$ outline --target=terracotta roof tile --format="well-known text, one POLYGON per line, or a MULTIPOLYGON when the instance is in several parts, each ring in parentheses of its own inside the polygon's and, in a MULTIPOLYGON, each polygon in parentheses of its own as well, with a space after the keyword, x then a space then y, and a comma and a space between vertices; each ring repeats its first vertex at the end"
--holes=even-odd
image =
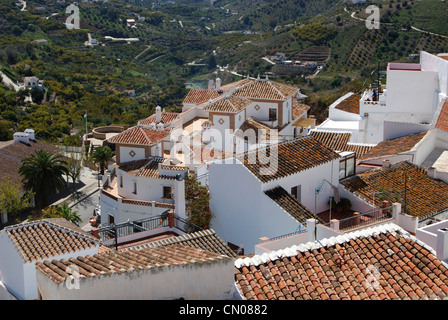
POLYGON ((157 142, 170 135, 171 131, 167 129, 162 131, 154 130, 140 126, 135 126, 128 129, 109 139, 108 142, 112 143, 127 144, 148 145, 152 145, 157 142))
POLYGON ((372 148, 361 157, 360 160, 365 160, 389 155, 398 154, 403 152, 407 152, 413 149, 417 143, 421 141, 426 135, 429 131, 424 131, 422 132, 408 135, 401 137, 388 140, 382 141, 372 148))
POLYGON ((256 161, 253 164, 249 153, 245 153, 237 158, 261 181, 265 182, 284 177, 331 161, 340 157, 339 155, 318 141, 310 137, 304 137, 273 145, 264 149, 259 149, 256 161), (277 166, 269 161, 271 160, 276 161, 277 166))
POLYGON ((442 130, 446 132, 448 132, 448 100, 445 100, 444 104, 442 108, 436 123, 436 128, 442 130))
POLYGON ((292 102, 292 119, 296 119, 301 116, 307 111, 310 109, 310 106, 305 104, 300 103, 295 99, 293 99, 292 102))
POLYGON ((355 152, 357 158, 362 157, 366 153, 370 151, 373 147, 372 145, 358 144, 349 143, 351 137, 351 133, 349 132, 323 131, 319 130, 311 130, 309 134, 311 136, 335 151, 342 151, 355 152))
POLYGON ((293 87, 276 82, 268 80, 256 80, 245 85, 241 87, 232 93, 234 96, 257 99, 278 100, 285 100, 290 97, 296 94, 300 89, 293 87))
POLYGON ((52 153, 59 153, 62 151, 60 149, 50 144, 48 144, 38 140, 34 141, 30 140, 29 145, 19 142, 13 142, 12 140, 4 142, 0 147, 0 179, 6 177, 10 179, 17 184, 22 185, 22 178, 18 171, 21 165, 21 160, 30 156, 34 153, 39 150, 43 150, 52 153))
POLYGON ((58 219, 45 219, 11 226, 4 229, 8 236, 15 245, 18 251, 27 262, 30 262, 47 259, 60 255, 70 253, 95 247, 99 245, 98 240, 86 234, 74 225, 70 228, 65 224, 58 224, 58 219))
POLYGON ((214 90, 204 89, 191 89, 188 93, 186 97, 184 98, 183 103, 190 104, 201 104, 210 100, 210 99, 214 99, 221 95, 219 94, 217 90, 213 89, 214 90))
POLYGON ((222 112, 237 113, 244 109, 253 102, 249 100, 244 98, 232 96, 228 96, 212 102, 204 107, 204 111, 215 112, 222 112))
POLYGON ((406 194, 406 205, 407 213, 411 215, 417 216, 421 219, 448 208, 448 185, 442 181, 431 179, 427 174, 426 170, 408 162, 401 162, 391 166, 390 168, 381 170, 374 170, 351 177, 340 181, 341 185, 351 192, 369 201, 372 199, 372 192, 381 192, 383 196, 381 200, 379 196, 376 197, 376 205, 380 207, 382 200, 387 200, 391 202, 401 202, 404 209, 404 201, 405 197, 404 190, 405 185, 404 181, 406 173, 407 180, 406 184, 408 192, 406 194))
POLYGON ((265 194, 279 205, 283 209, 301 223, 306 222, 306 220, 312 218, 316 219, 322 223, 323 222, 318 216, 314 215, 311 211, 298 201, 282 187, 278 186, 278 187, 265 191, 265 194))
POLYGON ((428 250, 419 244, 416 239, 397 226, 391 224, 327 239, 321 240, 322 244, 316 249, 316 243, 305 244, 247 259, 240 259, 235 262, 235 277, 238 290, 245 299, 294 299, 337 300, 348 299, 353 300, 364 299, 369 300, 410 299, 442 299, 446 297, 448 279, 437 276, 436 272, 443 273, 447 268, 441 263, 438 268, 430 269, 424 259, 425 254, 437 260, 428 250), (373 246, 378 253, 392 258, 377 260, 372 253, 373 246), (418 269, 411 278, 400 266, 418 269), (421 280, 425 276, 434 279, 427 285, 421 280), (393 237, 396 241, 390 241, 389 236, 393 237), (407 242, 407 246, 399 245, 407 242))
POLYGON ((145 248, 153 248, 178 244, 207 251, 225 255, 229 257, 236 257, 237 255, 230 248, 216 233, 213 229, 209 229, 183 235, 179 236, 172 237, 158 241, 152 241, 136 246, 129 247, 124 250, 137 250, 145 248))
POLYGON ((353 94, 348 97, 340 102, 335 108, 346 112, 357 114, 359 114, 359 105, 361 97, 362 96, 360 96, 356 94, 353 94))
POLYGON ((179 244, 173 244, 173 245, 150 248, 142 248, 137 250, 115 251, 111 251, 91 256, 81 257, 58 261, 56 260, 40 262, 36 262, 36 269, 49 278, 57 284, 61 283, 70 276, 67 268, 74 263, 78 268, 78 273, 87 278, 91 278, 95 274, 97 278, 114 273, 125 274, 140 269, 147 270, 153 268, 160 267, 164 268, 179 265, 219 261, 223 259, 231 259, 227 256, 179 244))
MULTIPOLYGON (((179 118, 179 113, 169 112, 163 112, 161 116, 161 122, 163 122, 165 124, 169 123, 179 118)), ((147 125, 151 123, 156 123, 156 114, 154 114, 144 119, 139 121, 140 124, 143 125, 147 125)))

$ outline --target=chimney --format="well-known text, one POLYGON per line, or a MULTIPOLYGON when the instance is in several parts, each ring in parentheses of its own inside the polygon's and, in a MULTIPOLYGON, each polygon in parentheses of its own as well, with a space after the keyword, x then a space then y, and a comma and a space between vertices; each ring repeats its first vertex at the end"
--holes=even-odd
POLYGON ((159 123, 161 121, 161 117, 162 113, 161 108, 162 107, 158 106, 156 108, 156 123, 159 123))
POLYGON ((168 222, 169 228, 173 228, 174 226, 174 212, 173 210, 169 210, 168 213, 168 222))
POLYGON ((437 236, 436 251, 436 255, 439 260, 444 260, 448 259, 448 228, 443 228, 438 230, 437 231, 437 236))
POLYGON ((221 91, 221 80, 218 76, 218 78, 216 78, 216 89, 217 91, 221 91))
POLYGON ((433 179, 437 178, 436 177, 436 168, 434 167, 430 167, 427 169, 427 173, 428 177, 429 177, 433 179))
POLYGON ((29 145, 29 135, 23 132, 17 132, 13 134, 14 143, 21 142, 26 144, 29 145))
POLYGON ((29 135, 28 136, 29 140, 33 140, 33 141, 37 140, 35 138, 35 131, 32 129, 27 129, 23 132, 29 135))
POLYGON ((213 80, 209 80, 208 85, 208 89, 211 90, 215 89, 215 85, 213 80))
POLYGON ((94 237, 99 239, 99 232, 98 228, 94 228, 90 231, 92 232, 92 236, 94 236, 94 237))
POLYGON ((174 198, 175 212, 176 216, 181 218, 186 219, 185 206, 185 182, 183 177, 180 173, 176 177, 174 184, 174 198))
POLYGON ((383 171, 385 169, 387 169, 391 167, 391 163, 389 159, 385 159, 387 160, 383 160, 382 167, 383 171))

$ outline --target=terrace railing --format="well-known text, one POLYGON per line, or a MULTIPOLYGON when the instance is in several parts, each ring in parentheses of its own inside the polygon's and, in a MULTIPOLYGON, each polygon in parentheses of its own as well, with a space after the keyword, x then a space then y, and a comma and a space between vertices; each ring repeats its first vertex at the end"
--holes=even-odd
MULTIPOLYGON (((98 236, 101 241, 105 241, 113 239, 131 235, 144 231, 153 230, 159 228, 165 227, 169 227, 169 223, 168 219, 166 215, 162 214, 151 218, 132 221, 128 221, 123 223, 117 224, 113 227, 109 226, 102 227, 98 229, 98 236)), ((174 216, 174 227, 183 232, 188 233, 196 232, 202 230, 202 228, 182 218, 174 216)))
POLYGON ((364 226, 380 222, 384 220, 391 219, 392 215, 391 211, 392 207, 385 208, 375 208, 366 212, 355 215, 351 217, 339 220, 339 231, 346 231, 357 228, 364 227, 364 226))

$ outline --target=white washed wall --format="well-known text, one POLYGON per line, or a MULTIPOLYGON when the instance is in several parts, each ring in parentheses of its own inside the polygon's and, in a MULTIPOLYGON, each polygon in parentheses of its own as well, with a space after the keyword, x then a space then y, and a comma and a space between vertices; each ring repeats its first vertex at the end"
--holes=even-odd
POLYGON ((120 274, 104 275, 99 278, 93 276, 91 279, 83 278, 79 280, 79 289, 68 289, 63 281, 59 286, 40 272, 37 273, 37 283, 43 299, 48 300, 60 299, 66 300, 170 300, 182 298, 189 300, 207 300, 212 299, 221 300, 232 299, 235 293, 234 278, 234 265, 232 259, 213 262, 200 262, 191 264, 154 268, 129 272, 120 274))

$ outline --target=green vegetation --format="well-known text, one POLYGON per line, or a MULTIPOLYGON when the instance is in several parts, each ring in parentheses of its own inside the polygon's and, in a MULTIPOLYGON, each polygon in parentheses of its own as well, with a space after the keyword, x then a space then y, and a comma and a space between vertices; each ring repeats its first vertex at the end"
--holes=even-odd
POLYGON ((43 150, 39 150, 27 158, 23 159, 18 173, 22 176, 24 189, 33 192, 36 196, 36 207, 42 209, 47 203, 47 199, 48 195, 56 193, 57 190, 62 190, 65 186, 65 181, 63 176, 67 174, 67 163, 63 160, 62 160, 60 155, 47 152, 43 150))
MULTIPOLYGON (((173 4, 163 1, 112 0, 105 2, 80 3, 81 30, 68 30, 64 24, 66 17, 65 6, 59 6, 49 0, 27 0, 29 11, 21 12, 13 0, 5 0, 0 5, 0 70, 15 82, 27 76, 35 76, 45 81, 45 91, 23 90, 16 92, 5 86, 0 86, 0 140, 10 140, 14 131, 32 127, 38 139, 58 144, 79 145, 80 135, 85 133, 84 113, 88 113, 88 130, 98 126, 117 124, 135 125, 137 121, 152 114, 157 104, 169 111, 181 111, 181 102, 187 92, 186 83, 197 87, 203 86, 218 73, 224 84, 240 78, 226 71, 235 71, 243 76, 268 74, 275 80, 299 86, 309 98, 306 102, 312 106, 311 112, 321 121, 325 118, 328 105, 348 90, 359 90, 370 83, 370 75, 380 63, 382 70, 389 61, 414 62, 407 57, 423 50, 434 53, 448 51, 448 39, 416 30, 412 27, 448 36, 448 23, 444 16, 448 7, 448 3, 435 0, 394 0, 357 5, 337 0, 250 0, 217 0, 212 3, 192 0, 177 1, 173 4), (308 78, 294 75, 279 76, 272 73, 273 65, 261 58, 283 51, 289 60, 313 59, 313 54, 302 53, 314 45, 329 48, 329 56, 321 61, 325 66, 317 77, 308 78), (366 28, 365 23, 354 18, 367 18, 366 7, 372 3, 380 6, 382 24, 379 30, 366 28), (95 46, 85 46, 89 34, 100 43, 95 46), (136 42, 114 41, 106 36, 118 38, 139 38, 136 42), (47 39, 48 45, 39 45, 32 42, 37 39, 47 39), (136 19, 136 27, 127 26, 126 19, 136 19), (135 90, 136 98, 129 97, 125 90, 135 90), (33 9, 37 6, 44 6, 47 10, 42 12, 33 9), (222 72, 217 72, 217 66, 228 67, 222 72), (71 139, 70 132, 77 132, 78 136, 71 139)), ((316 50, 315 59, 321 57, 316 50)))

